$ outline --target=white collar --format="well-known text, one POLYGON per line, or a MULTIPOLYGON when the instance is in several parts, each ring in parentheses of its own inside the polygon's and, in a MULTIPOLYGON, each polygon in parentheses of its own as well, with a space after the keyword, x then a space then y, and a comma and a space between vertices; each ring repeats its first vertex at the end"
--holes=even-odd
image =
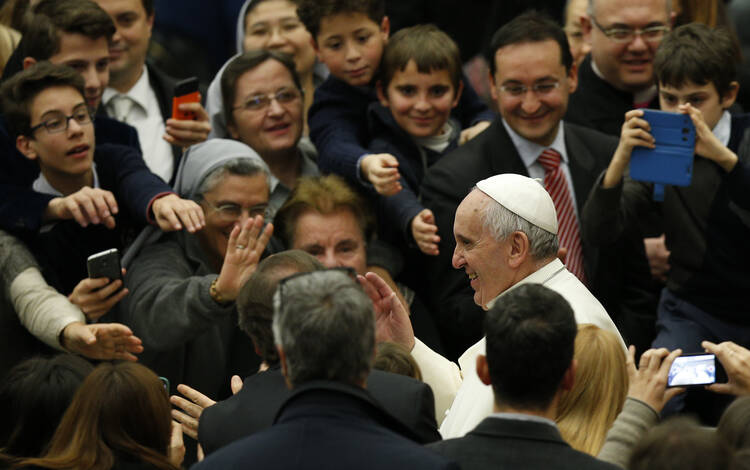
POLYGON ((528 283, 544 284, 546 283, 561 271, 566 269, 562 262, 557 258, 555 258, 544 266, 536 271, 530 274, 524 278, 501 293, 496 297, 487 303, 486 309, 489 310, 499 298, 521 285, 528 283))
MULTIPOLYGON (((63 197, 64 195, 59 191, 51 185, 44 175, 40 172, 38 177, 32 184, 32 188, 35 192, 51 195, 58 197, 63 197)), ((99 188, 100 186, 96 170, 96 166, 94 162, 92 162, 93 184, 93 188, 99 188)))
POLYGON ((713 133, 721 143, 722 145, 727 146, 729 142, 731 134, 731 114, 725 110, 717 123, 712 130, 713 133))
POLYGON ((568 158, 566 150, 565 137, 563 129, 563 121, 559 121, 558 129, 555 138, 550 146, 543 146, 529 140, 521 136, 510 127, 504 119, 501 120, 526 168, 528 168, 535 163, 538 158, 545 149, 553 149, 559 153, 563 162, 568 163, 568 158))

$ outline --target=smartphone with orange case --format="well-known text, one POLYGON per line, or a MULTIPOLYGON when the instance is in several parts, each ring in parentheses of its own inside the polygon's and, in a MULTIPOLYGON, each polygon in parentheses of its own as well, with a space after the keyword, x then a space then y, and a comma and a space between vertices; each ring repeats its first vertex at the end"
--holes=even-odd
POLYGON ((179 120, 195 120, 196 116, 194 112, 190 111, 179 111, 179 105, 185 103, 200 102, 199 83, 197 77, 191 77, 180 81, 176 85, 173 99, 172 114, 172 118, 179 120))

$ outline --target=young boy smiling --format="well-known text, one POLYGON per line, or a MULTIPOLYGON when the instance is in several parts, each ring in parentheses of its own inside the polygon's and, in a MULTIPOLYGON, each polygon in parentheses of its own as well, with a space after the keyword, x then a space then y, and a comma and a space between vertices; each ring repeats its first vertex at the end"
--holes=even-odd
POLYGON ((461 129, 459 123, 449 117, 460 98, 463 87, 459 48, 452 39, 433 25, 420 25, 400 30, 392 37, 385 49, 376 87, 380 103, 371 103, 368 116, 370 132, 374 138, 368 147, 372 152, 394 155, 398 163, 401 191, 390 197, 378 196, 379 219, 391 222, 380 227, 383 237, 402 246, 404 241, 415 243, 424 254, 436 255, 439 239, 433 213, 419 202, 419 189, 425 171, 446 152, 457 146, 461 129))
MULTIPOLYGON (((381 195, 394 195, 402 189, 397 159, 393 155, 373 152, 365 147, 371 139, 367 127, 366 113, 369 104, 377 101, 373 80, 379 68, 383 49, 388 39, 390 27, 383 0, 301 0, 298 15, 312 36, 319 60, 328 66, 331 76, 316 89, 314 102, 309 112, 308 120, 311 138, 319 153, 318 163, 322 171, 340 174, 357 186, 371 187, 381 195)), ((462 134, 462 140, 467 140, 485 129, 494 116, 471 88, 467 86, 453 115, 465 129, 462 134)))
MULTIPOLYGON (((688 114, 696 128, 695 158, 691 185, 684 187, 667 186, 663 203, 653 203, 650 185, 623 178, 634 146, 653 148, 656 144, 641 110, 632 110, 626 114, 619 145, 601 182, 595 186, 584 210, 584 229, 592 240, 604 241, 646 213, 655 213, 663 221, 667 247, 671 250, 666 288, 662 292, 658 312, 657 335, 652 347, 691 352, 701 351, 701 340, 719 342, 730 340, 746 346, 750 343, 750 328, 747 323, 747 293, 750 289, 750 276, 746 268, 750 262, 750 198, 747 189, 750 184, 750 168, 739 150, 741 140, 750 122, 750 115, 731 116, 727 110, 734 102, 738 91, 736 78, 737 48, 727 31, 710 29, 701 24, 689 24, 676 29, 663 40, 655 56, 654 67, 659 87, 659 99, 662 110, 688 114)), ((709 424, 719 416, 710 413, 701 417, 709 424)), ((674 402, 670 411, 677 411, 683 404, 674 402)))

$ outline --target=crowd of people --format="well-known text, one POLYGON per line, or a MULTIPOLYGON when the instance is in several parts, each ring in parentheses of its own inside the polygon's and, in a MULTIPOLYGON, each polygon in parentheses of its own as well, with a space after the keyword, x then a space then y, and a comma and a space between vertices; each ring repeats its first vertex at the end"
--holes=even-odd
MULTIPOLYGON (((750 291, 750 126, 740 44, 722 0, 567 0, 562 19, 531 8, 489 26, 484 55, 466 57, 477 45, 434 24, 386 15, 401 10, 385 0, 246 0, 237 18, 237 49, 195 101, 176 100, 186 85, 147 58, 156 14, 154 0, 7 0, 2 8, 0 113, 0 468, 79 469, 275 468, 750 469, 750 343, 745 293, 750 291), (662 148, 670 139, 688 142, 687 182, 629 172, 645 151, 662 148), (673 363, 698 352, 713 379, 686 386, 668 384, 673 363), (681 119, 680 129, 664 131, 655 109, 681 119), (112 264, 105 278, 95 268, 101 258, 112 264)), ((686 172, 676 159, 662 171, 686 172)))

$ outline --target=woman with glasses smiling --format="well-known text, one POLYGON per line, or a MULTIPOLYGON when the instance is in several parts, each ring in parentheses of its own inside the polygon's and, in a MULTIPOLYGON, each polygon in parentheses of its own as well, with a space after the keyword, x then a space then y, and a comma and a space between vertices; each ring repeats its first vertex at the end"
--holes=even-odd
POLYGON ((266 250, 273 228, 271 224, 263 225, 269 196, 269 169, 253 150, 239 142, 221 139, 213 139, 192 147, 184 156, 177 174, 175 190, 185 197, 196 201, 205 211, 206 227, 198 233, 162 237, 155 243, 143 245, 149 234, 142 234, 134 247, 136 254, 128 253, 125 260, 128 270, 125 281, 130 292, 122 309, 124 322, 143 335, 142 340, 146 353, 139 360, 175 384, 185 384, 216 398, 226 397, 225 387, 234 373, 244 377, 257 369, 257 364, 240 365, 231 361, 246 358, 251 354, 232 355, 233 351, 253 351, 249 339, 237 329, 237 314, 234 301, 240 288, 252 273, 266 250))

